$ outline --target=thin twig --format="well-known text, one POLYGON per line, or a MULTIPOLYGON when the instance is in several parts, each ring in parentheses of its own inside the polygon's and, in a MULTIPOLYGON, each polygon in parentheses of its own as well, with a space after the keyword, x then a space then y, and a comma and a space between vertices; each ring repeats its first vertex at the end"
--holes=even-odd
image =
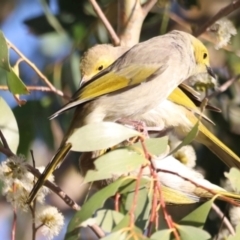
POLYGON ((180 240, 180 237, 178 232, 171 217, 168 213, 166 209, 166 204, 164 200, 164 198, 162 192, 161 184, 158 178, 157 172, 152 161, 151 162, 150 169, 151 173, 156 183, 158 189, 160 201, 160 205, 162 208, 164 217, 166 221, 169 228, 173 230, 173 233, 176 239, 176 240, 180 240))
POLYGON ((9 152, 9 149, 7 149, 0 145, 0 152, 7 156, 7 157, 11 157, 14 156, 14 155, 11 150, 9 152))
POLYGON ((218 88, 216 89, 217 90, 207 96, 208 99, 210 99, 217 96, 219 94, 225 91, 236 81, 240 78, 240 74, 228 80, 218 88))
POLYGON ((173 222, 171 217, 168 213, 166 209, 166 204, 163 197, 161 185, 160 181, 158 180, 157 169, 155 169, 152 159, 152 155, 147 151, 147 148, 143 139, 139 139, 141 140, 141 144, 146 158, 150 160, 149 169, 150 169, 150 173, 153 178, 155 186, 154 189, 155 189, 155 187, 158 189, 160 201, 160 204, 162 208, 164 217, 169 228, 173 230, 173 234, 176 240, 180 240, 180 237, 176 228, 175 227, 174 222, 173 222))
MULTIPOLYGON (((59 187, 53 183, 47 180, 46 180, 44 184, 47 187, 60 197, 66 204, 74 210, 77 211, 78 211, 82 208, 73 200, 59 187)), ((4 153, 7 157, 15 156, 15 155, 10 149, 4 136, 0 129, 0 139, 1 139, 4 146, 0 146, 0 152, 4 153)), ((104 231, 97 225, 95 224, 91 226, 89 226, 93 231, 96 235, 97 237, 101 238, 105 236, 105 235, 104 231)), ((29 172, 31 172, 35 177, 39 178, 41 175, 41 174, 37 169, 32 166, 27 164, 26 166, 29 172)))
POLYGON ((29 206, 32 216, 32 240, 35 240, 36 236, 36 233, 38 229, 39 228, 36 228, 35 212, 35 209, 36 203, 34 199, 32 207, 31 205, 29 206))
POLYGON ((32 163, 34 164, 32 164, 35 169, 36 167, 35 160, 33 150, 30 150, 31 155, 32 159, 32 163))
MULTIPOLYGON (((35 216, 36 218, 35 214, 36 208, 36 199, 34 199, 32 205, 29 205, 31 211, 32 217, 32 240, 35 240, 36 236, 37 229, 36 228, 36 221, 35 216)), ((31 155, 32 159, 33 168, 36 169, 35 159, 34 157, 33 150, 30 150, 31 155)), ((36 182, 36 178, 34 175, 33 184, 37 183, 36 182)))
POLYGON ((187 29, 185 30, 191 32, 191 25, 186 21, 173 12, 169 12, 169 18, 178 24, 185 29, 187 29))
MULTIPOLYGON (((36 91, 49 92, 53 92, 52 89, 48 88, 50 87, 38 86, 26 86, 27 90, 30 91, 36 91)), ((9 90, 9 87, 5 85, 0 85, 0 90, 5 90, 3 91, 8 90, 9 90)), ((68 97, 66 96, 66 98, 70 98, 68 97)))
POLYGON ((157 0, 149 0, 144 4, 142 6, 142 10, 144 15, 146 16, 153 7, 157 2, 157 0))
POLYGON ((99 18, 103 23, 107 30, 109 34, 111 39, 114 46, 119 46, 120 44, 120 40, 112 26, 108 20, 98 4, 95 0, 89 0, 95 12, 99 18))
MULTIPOLYGON (((78 211, 81 210, 81 207, 73 200, 59 187, 55 184, 47 180, 46 180, 44 184, 47 187, 56 194, 70 207, 74 210, 78 211)), ((105 236, 105 235, 104 231, 97 225, 95 224, 91 226, 89 226, 98 237, 101 238, 105 236)), ((30 172, 35 176, 39 178, 41 174, 38 170, 34 168, 30 165, 26 165, 29 172, 30 172)))
POLYGON ((4 148, 6 148, 10 150, 9 146, 1 130, 0 131, 0 138, 2 142, 4 148))
MULTIPOLYGON (((17 217, 16 209, 14 206, 13 213, 13 220, 11 234, 11 240, 15 240, 16 238, 16 231, 17 217)), ((13 191, 15 191, 15 186, 13 186, 13 191)), ((15 185, 14 183, 13 185, 15 185)))
POLYGON ((36 227, 36 232, 38 230, 43 226, 45 225, 43 223, 41 224, 40 225, 36 227))
MULTIPOLYGON (((80 210, 80 206, 73 200, 59 187, 55 184, 47 180, 46 181, 44 185, 50 189, 55 193, 70 207, 74 210, 78 211, 80 210)), ((41 175, 41 173, 37 169, 30 165, 26 164, 26 166, 29 172, 31 172, 35 177, 39 178, 41 175)))
POLYGON ((14 209, 13 212, 13 221, 11 235, 11 240, 15 240, 16 238, 15 239, 16 235, 16 224, 17 218, 16 209, 14 209))
POLYGON ((139 190, 140 183, 140 179, 141 179, 143 173, 143 169, 144 167, 142 166, 139 171, 139 172, 137 176, 135 188, 134 194, 133 201, 130 212, 129 211, 130 217, 130 228, 133 228, 134 226, 134 224, 135 220, 134 222, 135 215, 134 213, 137 206, 137 198, 139 190))
POLYGON ((15 155, 14 154, 11 150, 0 128, 0 139, 2 142, 3 146, 0 145, 0 152, 1 152, 7 156, 7 157, 11 157, 15 155))
POLYGON ((16 47, 7 39, 6 38, 7 45, 8 43, 9 48, 13 49, 20 57, 21 58, 34 70, 37 74, 45 83, 51 90, 53 92, 63 97, 65 97, 65 96, 62 91, 59 90, 54 87, 50 82, 42 73, 37 67, 34 63, 33 63, 26 57, 25 57, 23 53, 19 51, 17 47, 16 47))
POLYGON ((234 236, 236 234, 234 229, 232 225, 229 220, 225 215, 216 204, 213 203, 212 206, 212 208, 223 222, 231 234, 232 235, 234 236))
POLYGON ((228 197, 224 196, 213 190, 198 184, 198 183, 195 182, 190 179, 190 178, 182 176, 182 175, 176 172, 164 169, 159 168, 158 167, 157 172, 161 172, 168 173, 175 175, 183 179, 184 180, 188 181, 197 187, 201 188, 205 190, 211 194, 213 195, 211 196, 217 196, 217 198, 225 201, 230 203, 231 204, 235 206, 240 206, 240 203, 237 202, 228 197))
MULTIPOLYGON (((147 237, 150 237, 151 236, 153 227, 154 219, 156 220, 156 215, 158 215, 156 210, 157 208, 157 204, 158 200, 157 193, 158 192, 156 182, 154 181, 153 191, 152 204, 151 212, 148 226, 146 234, 147 237)), ((156 222, 155 224, 155 228, 157 229, 156 222)))
POLYGON ((208 20, 205 24, 201 25, 201 27, 197 29, 193 33, 193 35, 197 37, 201 35, 203 33, 212 25, 217 21, 223 17, 227 16, 228 15, 239 8, 240 8, 240 0, 236 1, 232 1, 230 4, 223 8, 219 10, 219 12, 208 20))
POLYGON ((42 6, 42 8, 47 19, 49 24, 51 25, 58 34, 67 34, 65 30, 62 26, 58 20, 55 16, 55 15, 52 14, 47 1, 45 0, 41 0, 40 2, 42 6))
POLYGON ((118 193, 115 194, 115 199, 114 203, 115 207, 115 211, 119 212, 120 210, 119 206, 119 202, 121 195, 118 193))

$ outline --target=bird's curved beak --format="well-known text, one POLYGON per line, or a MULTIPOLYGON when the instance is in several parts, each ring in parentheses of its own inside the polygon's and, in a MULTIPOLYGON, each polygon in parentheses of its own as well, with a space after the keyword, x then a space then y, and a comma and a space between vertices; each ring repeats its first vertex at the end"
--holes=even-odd
POLYGON ((211 67, 207 66, 206 65, 207 71, 207 73, 212 77, 216 79, 216 76, 214 72, 211 67))
POLYGON ((80 87, 90 79, 85 75, 83 75, 80 81, 79 87, 80 87))
POLYGON ((90 78, 85 75, 83 75, 81 79, 81 83, 84 83, 89 80, 89 79, 90 78))

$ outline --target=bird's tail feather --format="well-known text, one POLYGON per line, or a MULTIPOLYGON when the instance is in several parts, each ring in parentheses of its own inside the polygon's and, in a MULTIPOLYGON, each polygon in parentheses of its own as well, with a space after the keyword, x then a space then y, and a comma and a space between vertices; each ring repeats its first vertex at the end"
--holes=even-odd
POLYGON ((29 195, 29 197, 27 203, 30 204, 35 198, 39 190, 44 184, 44 183, 47 179, 52 173, 55 169, 64 159, 69 152, 72 146, 71 143, 67 143, 64 145, 62 145, 58 151, 49 163, 37 181, 29 195))
POLYGON ((201 124, 199 127, 199 132, 197 137, 196 140, 202 143, 206 146, 224 162, 229 168, 234 167, 240 169, 240 158, 230 149, 213 134, 203 125, 201 124))

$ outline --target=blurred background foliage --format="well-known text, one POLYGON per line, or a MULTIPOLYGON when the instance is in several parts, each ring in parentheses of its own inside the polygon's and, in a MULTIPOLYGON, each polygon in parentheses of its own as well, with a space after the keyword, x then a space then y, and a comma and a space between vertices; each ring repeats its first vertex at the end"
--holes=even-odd
MULTIPOLYGON (((111 42, 105 28, 94 12, 89 2, 84 0, 0 0, 0 27, 6 37, 35 64, 51 81, 55 87, 62 90, 67 96, 71 96, 78 87, 81 76, 79 72, 79 59, 84 51, 95 44, 111 42)), ((68 112, 49 122, 48 117, 62 106, 67 100, 53 93, 37 91, 33 91, 28 95, 20 96, 28 101, 20 108, 10 92, 1 89, 6 85, 5 75, 0 71, 0 96, 4 98, 12 108, 17 121, 20 133, 20 141, 18 152, 27 156, 30 162, 30 148, 34 153, 36 165, 46 165, 54 154, 70 121, 72 112, 68 112)), ((230 0, 176 0, 169 1, 159 0, 144 22, 141 33, 141 41, 166 32, 172 29, 180 29, 185 30, 181 22, 176 21, 176 16, 193 28, 200 26, 210 17, 217 13, 221 9, 232 1, 230 0)), ((211 113, 212 118, 217 125, 213 130, 215 134, 240 156, 240 82, 235 82, 227 91, 219 95, 211 101, 222 110, 222 114, 216 113, 211 113)), ((235 26, 238 34, 232 38, 232 44, 230 50, 216 50, 213 43, 206 40, 203 35, 202 39, 210 51, 211 63, 219 77, 219 85, 223 83, 233 76, 240 74, 240 39, 239 30, 240 24, 239 9, 228 16, 235 26)), ((75 183, 80 183, 80 178, 78 166, 78 154, 72 152, 68 157, 68 161, 64 162, 62 167, 55 172, 57 183, 74 199, 83 200, 85 190, 80 187, 77 191, 75 183)), ((199 168, 211 182, 219 184, 226 167, 210 151, 203 146, 195 144, 198 155, 198 164, 199 168)), ((11 216, 11 209, 2 197, 0 208, 0 236, 7 236, 1 239, 7 239, 10 227, 8 221, 11 216)), ((33 86, 44 86, 44 84, 30 67, 23 61, 20 65, 20 76, 26 85, 33 86)), ((98 0, 99 3, 113 27, 117 31, 117 0, 98 0)), ((51 195, 49 200, 64 211, 68 215, 70 210, 57 196, 51 195)), ((17 62, 18 56, 11 50, 10 59, 12 66, 17 62)), ((3 161, 4 157, 0 152, 0 156, 3 161)), ((212 231, 217 230, 212 227, 212 231)))

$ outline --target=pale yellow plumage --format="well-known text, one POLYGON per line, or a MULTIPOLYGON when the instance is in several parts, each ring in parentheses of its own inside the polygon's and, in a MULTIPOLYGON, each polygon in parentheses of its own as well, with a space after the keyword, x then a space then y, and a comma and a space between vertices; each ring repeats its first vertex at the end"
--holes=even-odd
POLYGON ((30 194, 29 203, 33 200, 39 188, 41 187, 45 180, 54 169, 63 159, 59 157, 62 152, 66 152, 70 149, 67 143, 68 138, 74 130, 86 124, 103 121, 115 121, 123 118, 136 119, 141 116, 155 107, 156 103, 159 104, 164 101, 175 88, 182 82, 189 77, 202 73, 210 73, 208 52, 204 45, 190 34, 175 30, 169 33, 138 44, 133 47, 116 60, 114 63, 99 73, 81 87, 74 95, 69 103, 64 107, 53 115, 52 118, 69 109, 76 107, 75 113, 71 124, 68 131, 63 140, 58 153, 47 167, 30 194))

